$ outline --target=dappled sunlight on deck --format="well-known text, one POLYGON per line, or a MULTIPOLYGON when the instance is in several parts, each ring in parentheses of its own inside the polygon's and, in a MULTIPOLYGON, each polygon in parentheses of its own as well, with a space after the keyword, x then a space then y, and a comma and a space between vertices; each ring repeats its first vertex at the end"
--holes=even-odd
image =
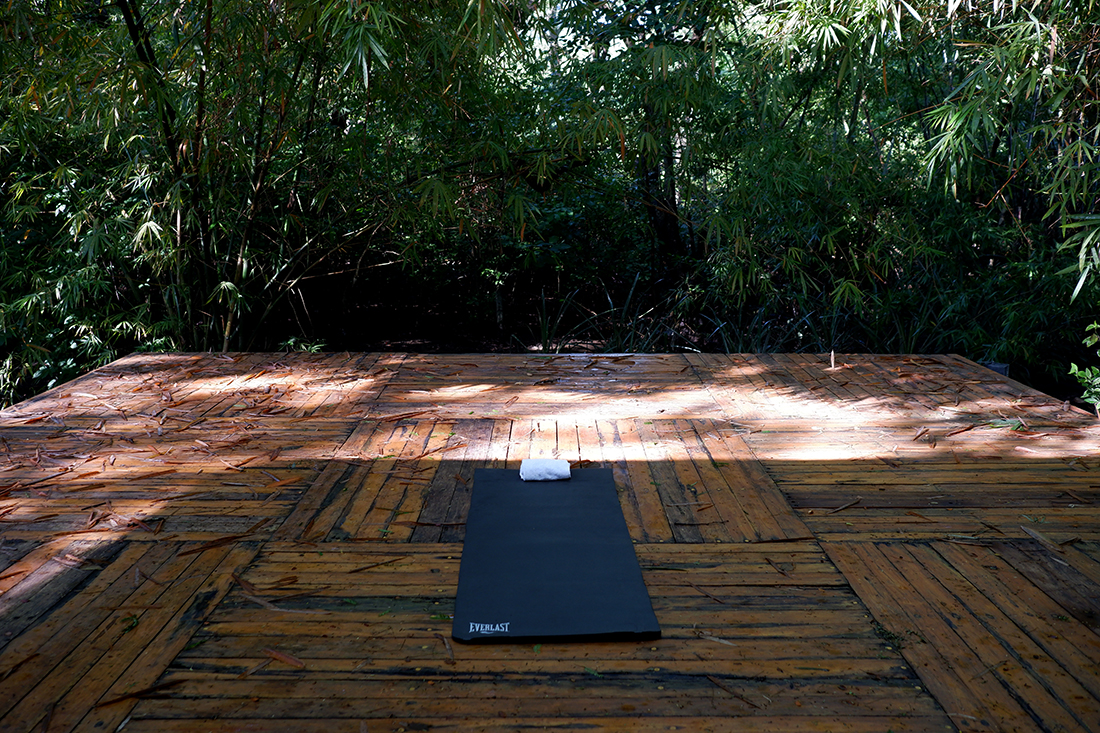
POLYGON ((0 413, 0 691, 0 728, 15 730, 448 730, 576 725, 628 730, 713 727, 743 730, 1089 730, 1100 717, 1100 433, 1093 417, 957 357, 821 355, 661 355, 135 354, 0 413), (457 646, 447 636, 466 516, 477 467, 516 467, 526 457, 561 457, 581 466, 610 466, 664 636, 647 644, 457 646))

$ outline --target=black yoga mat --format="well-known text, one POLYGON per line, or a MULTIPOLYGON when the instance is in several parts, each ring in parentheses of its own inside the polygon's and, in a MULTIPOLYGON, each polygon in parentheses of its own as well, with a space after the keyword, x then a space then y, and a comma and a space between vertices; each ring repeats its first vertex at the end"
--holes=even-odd
POLYGON ((571 480, 524 483, 515 470, 480 469, 476 470, 462 553, 452 635, 456 640, 469 643, 656 639, 661 634, 619 504, 611 469, 573 470, 571 480))

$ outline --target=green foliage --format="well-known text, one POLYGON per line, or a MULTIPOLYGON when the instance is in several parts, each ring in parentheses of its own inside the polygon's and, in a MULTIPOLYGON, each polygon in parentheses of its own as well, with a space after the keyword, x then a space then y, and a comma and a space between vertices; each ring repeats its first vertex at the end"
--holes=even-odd
MULTIPOLYGON (((1082 397, 1084 401, 1094 405, 1098 411, 1100 417, 1100 367, 1092 366, 1079 369, 1075 363, 1070 363, 1070 375, 1074 376, 1084 390, 1082 397)), ((1087 327, 1088 334, 1083 342, 1086 346, 1095 347, 1100 341, 1100 323, 1094 322, 1087 327)), ((1096 355, 1100 358, 1100 349, 1096 355)))
POLYGON ((375 0, 210 0, 201 3, 125 0, 94 7, 81 0, 10 0, 0 25, 0 404, 43 389, 129 350, 356 349, 417 339, 464 339, 478 348, 925 351, 1012 362, 1023 375, 1060 374, 1080 353, 1077 333, 1096 316, 1093 274, 1100 266, 1095 87, 1098 53, 1096 3, 863 0, 550 2, 375 0))
POLYGON ((1097 248, 1100 220, 1094 208, 1100 168, 1095 149, 1100 128, 1092 87, 1100 69, 1100 50, 1096 38, 1099 5, 1093 1, 1059 0, 1039 4, 1003 3, 998 13, 964 12, 953 2, 950 29, 955 45, 950 58, 958 82, 929 117, 938 132, 928 153, 929 173, 939 176, 956 195, 1008 210, 1034 209, 1069 235, 1060 246, 1078 251, 1080 276, 1076 295, 1100 261, 1097 248))
POLYGON ((279 349, 289 352, 320 353, 324 350, 325 345, 321 342, 311 342, 305 341, 297 337, 291 337, 279 345, 279 349))

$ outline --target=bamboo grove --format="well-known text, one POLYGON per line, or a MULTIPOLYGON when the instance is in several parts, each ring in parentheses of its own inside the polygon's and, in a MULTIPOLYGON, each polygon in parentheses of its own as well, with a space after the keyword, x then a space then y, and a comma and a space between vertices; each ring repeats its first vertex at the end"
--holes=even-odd
POLYGON ((370 349, 394 344, 459 349, 947 352, 1012 364, 1016 375, 1039 381, 1065 377, 1071 361, 1089 362, 1082 339, 1095 314, 1100 248, 1097 157, 1100 12, 1092 0, 680 0, 0 0, 0 404, 19 399, 131 350, 370 349))

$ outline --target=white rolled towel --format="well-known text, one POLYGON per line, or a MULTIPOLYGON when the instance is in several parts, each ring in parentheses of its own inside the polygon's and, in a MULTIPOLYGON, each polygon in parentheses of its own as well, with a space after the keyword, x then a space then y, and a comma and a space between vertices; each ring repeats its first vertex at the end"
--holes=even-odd
POLYGON ((563 459, 523 459, 520 468, 520 478, 525 481, 549 481, 569 479, 571 476, 569 462, 563 459))

